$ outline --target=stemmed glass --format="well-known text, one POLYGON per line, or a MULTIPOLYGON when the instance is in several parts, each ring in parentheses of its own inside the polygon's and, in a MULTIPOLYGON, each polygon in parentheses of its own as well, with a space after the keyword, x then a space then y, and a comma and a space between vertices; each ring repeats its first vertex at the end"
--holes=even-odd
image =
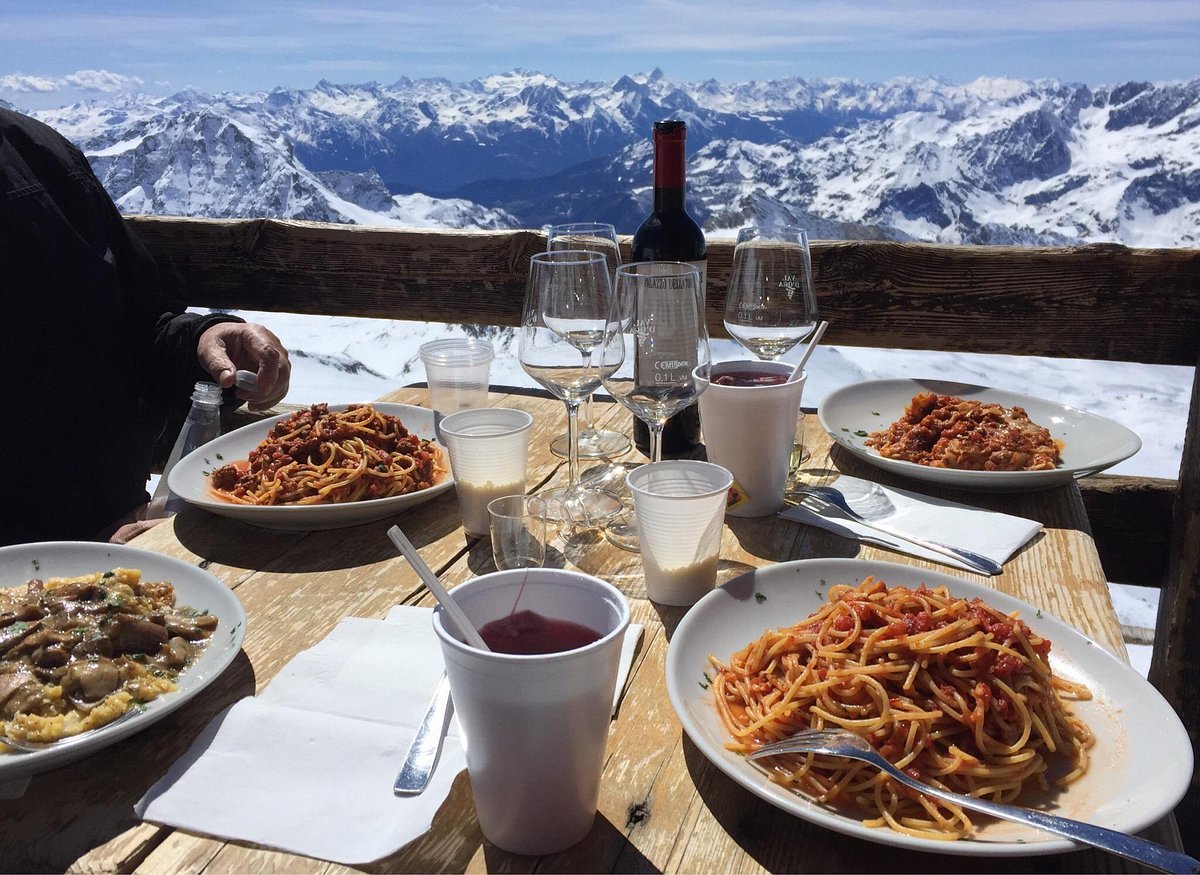
MULTIPOLYGON (((758 358, 770 361, 776 360, 812 334, 819 322, 807 233, 797 226, 779 225, 740 229, 734 252, 727 292, 724 325, 731 336, 758 358)), ((794 468, 808 457, 798 433, 792 456, 794 468)), ((797 411, 798 421, 804 416, 797 411)))
POLYGON ((773 226, 758 228, 745 228, 738 233, 729 280, 724 318, 725 327, 734 339, 760 359, 772 361, 782 356, 810 335, 818 323, 817 303, 813 288, 811 259, 806 231, 795 226, 773 226))
POLYGON ((602 373, 601 347, 612 294, 607 264, 603 254, 579 250, 563 250, 532 255, 519 340, 519 359, 524 371, 567 406, 569 486, 541 494, 547 501, 550 515, 560 522, 596 526, 622 509, 620 501, 609 493, 579 486, 578 411, 581 401, 600 385, 602 373))
MULTIPOLYGON (((615 278, 615 272, 621 264, 621 256, 615 228, 612 224, 579 222, 553 225, 548 228, 547 251, 582 250, 602 253, 606 260, 611 280, 615 278)), ((609 460, 627 453, 632 446, 629 437, 618 431, 594 428, 593 394, 589 394, 582 404, 583 422, 578 441, 580 458, 609 460)), ((568 434, 556 436, 551 442, 550 449, 555 455, 566 458, 568 454, 568 434)))
MULTIPOLYGON (((616 290, 605 329, 602 356, 602 383, 615 399, 649 426, 651 463, 662 459, 662 433, 667 419, 695 402, 704 387, 711 361, 700 276, 696 266, 678 262, 644 262, 621 266, 617 272, 616 290)), ((627 549, 638 550, 636 522, 613 522, 606 533, 612 542, 627 549)))

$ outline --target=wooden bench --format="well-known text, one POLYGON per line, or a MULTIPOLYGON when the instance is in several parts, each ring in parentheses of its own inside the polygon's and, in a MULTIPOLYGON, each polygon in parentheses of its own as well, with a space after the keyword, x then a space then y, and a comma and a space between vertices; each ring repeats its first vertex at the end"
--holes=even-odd
MULTIPOLYGON (((1200 250, 1138 250, 1112 245, 1054 248, 953 246, 883 242, 815 242, 811 245, 821 314, 831 322, 825 343, 866 347, 1026 355, 1197 367, 1200 363, 1200 250)), ((378 229, 263 219, 238 221, 137 217, 132 220, 177 292, 188 306, 511 326, 519 323, 529 256, 545 248, 545 236, 537 231, 465 232, 378 229)), ((1079 483, 1109 579, 1163 586, 1151 679, 1183 717, 1195 743, 1200 735, 1200 696, 1185 694, 1200 687, 1200 637, 1188 631, 1200 623, 1200 387, 1194 381, 1179 480, 1097 476, 1079 483)), ((722 316, 733 243, 715 240, 709 247, 708 324, 713 335, 726 337, 722 316)), ((1200 836, 1200 780, 1194 779, 1190 795, 1178 811, 1182 835, 1200 836)))

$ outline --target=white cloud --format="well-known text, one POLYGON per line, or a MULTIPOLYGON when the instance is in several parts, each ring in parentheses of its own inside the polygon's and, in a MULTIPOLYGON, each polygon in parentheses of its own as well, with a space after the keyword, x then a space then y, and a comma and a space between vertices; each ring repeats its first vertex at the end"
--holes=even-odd
POLYGON ((34 76, 17 73, 4 76, 0 76, 0 90, 7 90, 17 92, 29 92, 46 93, 55 91, 59 89, 61 80, 55 80, 44 77, 34 76))
POLYGON ((62 80, 65 85, 86 90, 111 93, 135 89, 144 83, 139 77, 128 76, 103 70, 87 70, 78 71, 67 76, 62 80))
POLYGON ((71 88, 99 92, 112 93, 135 89, 144 83, 140 78, 102 70, 80 70, 62 77, 51 77, 27 75, 19 73, 0 76, 0 90, 19 92, 49 93, 71 88))

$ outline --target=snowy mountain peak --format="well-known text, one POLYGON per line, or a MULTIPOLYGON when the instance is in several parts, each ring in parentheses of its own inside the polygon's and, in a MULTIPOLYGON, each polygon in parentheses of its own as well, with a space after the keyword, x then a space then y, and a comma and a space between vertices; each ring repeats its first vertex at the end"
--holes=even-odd
POLYGON ((268 215, 377 224, 461 222, 464 227, 528 226, 570 219, 607 220, 630 233, 648 207, 650 130, 655 121, 674 116, 689 122, 689 201, 711 234, 769 215, 799 215, 832 232, 954 242, 1044 243, 1111 241, 1147 246, 1197 245, 1200 235, 1200 81, 1160 84, 1134 82, 1097 87, 987 76, 964 85, 913 76, 875 83, 841 79, 676 82, 657 69, 604 82, 567 82, 542 72, 514 69, 465 83, 400 77, 390 84, 317 82, 312 88, 217 94, 185 90, 163 98, 127 96, 36 113, 83 148, 123 209, 209 216, 268 215))

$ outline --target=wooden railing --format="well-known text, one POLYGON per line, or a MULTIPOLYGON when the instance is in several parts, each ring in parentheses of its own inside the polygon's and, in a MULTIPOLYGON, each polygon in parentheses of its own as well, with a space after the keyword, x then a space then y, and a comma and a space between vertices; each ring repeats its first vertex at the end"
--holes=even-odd
MULTIPOLYGON (((832 324, 823 342, 851 346, 1027 355, 1196 367, 1200 362, 1200 250, 1134 250, 1112 245, 1057 248, 950 246, 880 242, 816 242, 811 246, 821 314, 832 324)), ((270 220, 232 221, 139 217, 132 220, 181 298, 191 306, 512 326, 518 324, 529 256, 545 247, 545 236, 535 231, 471 232, 402 231, 270 220)), ((1200 687, 1200 637, 1186 631, 1200 621, 1200 381, 1195 381, 1179 481, 1097 476, 1080 482, 1109 579, 1164 585, 1152 677, 1195 734, 1200 730, 1200 696, 1183 695, 1200 687)), ((725 336, 722 316, 732 243, 713 241, 709 246, 708 325, 714 335, 725 336)))
MULTIPOLYGON (((822 315, 832 323, 825 342, 852 346, 1018 354, 1195 366, 1200 322, 1200 250, 1131 250, 1115 246, 1044 249, 920 245, 871 242, 816 242, 813 254, 822 315)), ((185 299, 196 306, 504 325, 518 324, 529 256, 545 247, 545 236, 535 231, 475 232, 402 231, 269 220, 228 221, 139 218, 136 225, 185 299)), ((1099 476, 1084 482, 1084 494, 1106 570, 1114 580, 1159 585, 1166 575, 1175 481, 1099 476)), ((722 308, 733 246, 714 240, 709 251, 709 328, 723 337, 722 308)))

